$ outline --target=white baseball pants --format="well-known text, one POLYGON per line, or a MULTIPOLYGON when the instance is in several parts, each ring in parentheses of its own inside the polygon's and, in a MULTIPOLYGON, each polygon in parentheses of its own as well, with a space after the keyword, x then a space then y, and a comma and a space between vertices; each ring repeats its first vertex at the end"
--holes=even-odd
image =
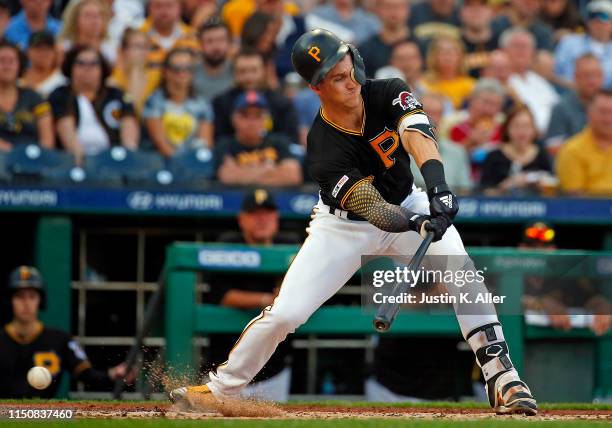
MULTIPOLYGON (((329 214, 329 207, 319 201, 315 215, 307 230, 309 234, 286 274, 273 305, 266 308, 247 325, 224 364, 218 366, 216 372, 211 372, 208 385, 214 395, 227 396, 239 394, 262 368, 276 349, 277 345, 304 323, 320 306, 337 292, 351 277, 359 269, 362 255, 409 255, 415 253, 422 240, 416 232, 392 233, 385 232, 365 221, 346 220, 346 213, 336 209, 334 214, 329 214)), ((427 255, 466 255, 462 241, 455 227, 451 226, 441 240, 430 245, 427 255)), ((473 329, 497 321, 495 310, 492 304, 484 307, 483 315, 456 315, 464 336, 473 329)), ((412 193, 403 201, 402 206, 417 213, 429 214, 429 203, 426 193, 414 188, 412 193)), ((457 287, 447 287, 449 293, 457 292, 457 287)))

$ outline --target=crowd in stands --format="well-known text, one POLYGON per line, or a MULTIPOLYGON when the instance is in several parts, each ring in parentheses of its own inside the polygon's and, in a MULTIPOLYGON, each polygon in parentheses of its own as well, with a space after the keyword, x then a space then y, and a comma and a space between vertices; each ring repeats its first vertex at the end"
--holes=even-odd
MULTIPOLYGON (((0 153, 27 143, 72 154, 76 165, 87 165, 88 159, 119 145, 130 151, 157 153, 166 162, 191 151, 210 151, 211 180, 230 185, 297 186, 310 179, 305 164, 306 134, 319 108, 319 100, 292 69, 290 56, 293 43, 306 30, 325 27, 357 46, 364 58, 368 78, 404 78, 435 123, 448 181, 459 193, 478 191, 493 195, 560 192, 575 195, 612 195, 612 47, 612 0, 92 0, 0 0, 0 153)), ((416 183, 423 182, 415 168, 416 183)))

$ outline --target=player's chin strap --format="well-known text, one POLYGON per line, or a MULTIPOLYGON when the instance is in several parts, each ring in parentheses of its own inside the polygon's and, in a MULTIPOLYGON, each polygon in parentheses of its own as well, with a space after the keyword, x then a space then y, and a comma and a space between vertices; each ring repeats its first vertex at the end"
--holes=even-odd
POLYGON ((485 381, 493 380, 500 374, 513 369, 514 367, 509 357, 507 344, 505 342, 502 328, 500 322, 496 322, 478 327, 470 332, 465 338, 476 355, 478 364, 482 369, 485 381))

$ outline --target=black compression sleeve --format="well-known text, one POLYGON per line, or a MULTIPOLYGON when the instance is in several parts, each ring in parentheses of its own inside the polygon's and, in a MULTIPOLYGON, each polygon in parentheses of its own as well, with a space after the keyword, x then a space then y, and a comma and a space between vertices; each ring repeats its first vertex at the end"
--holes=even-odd
POLYGON ((446 183, 443 164, 438 159, 430 159, 423 163, 420 169, 426 185, 428 195, 430 198, 434 195, 443 191, 448 191, 449 189, 446 183))
POLYGON ((396 233, 412 230, 416 230, 414 219, 421 216, 400 206, 394 205, 386 202, 375 187, 369 181, 365 181, 352 191, 344 205, 350 211, 368 220, 371 224, 384 231, 396 233))

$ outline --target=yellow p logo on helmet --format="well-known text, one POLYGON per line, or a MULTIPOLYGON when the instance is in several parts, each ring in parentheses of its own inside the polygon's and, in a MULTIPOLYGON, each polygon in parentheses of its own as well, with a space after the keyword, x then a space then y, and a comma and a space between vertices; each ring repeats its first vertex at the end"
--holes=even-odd
POLYGON ((319 58, 320 48, 316 46, 311 46, 308 51, 308 55, 309 55, 314 58, 317 62, 321 62, 321 59, 319 58))
POLYGON ((263 204, 268 198, 268 194, 266 190, 262 189, 257 189, 254 194, 256 203, 259 205, 263 204))

